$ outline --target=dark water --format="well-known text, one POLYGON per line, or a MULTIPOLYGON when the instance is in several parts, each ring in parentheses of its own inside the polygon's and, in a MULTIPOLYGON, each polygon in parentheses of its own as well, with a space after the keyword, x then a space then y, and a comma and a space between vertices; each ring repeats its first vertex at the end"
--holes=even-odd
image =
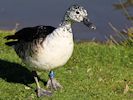
MULTIPOLYGON (((130 27, 132 24, 131 25, 131 21, 128 20, 133 18, 132 17, 130 18, 126 15, 125 14, 120 5, 120 0, 0 0, 0 29, 12 29, 15 27, 16 23, 19 23, 19 29, 24 28, 22 27, 41 25, 51 25, 57 27, 61 20, 66 10, 70 5, 75 4, 75 3, 83 6, 87 9, 89 13, 89 17, 93 23, 97 26, 97 30, 95 31, 89 31, 85 26, 80 23, 74 25, 73 27, 73 31, 74 35, 77 40, 86 40, 90 39, 95 38, 99 40, 104 40, 105 35, 109 35, 114 33, 108 24, 110 21, 117 29, 121 30, 126 27, 130 27)), ((125 7, 128 11, 131 16, 133 16, 133 0, 122 0, 122 2, 125 7)))

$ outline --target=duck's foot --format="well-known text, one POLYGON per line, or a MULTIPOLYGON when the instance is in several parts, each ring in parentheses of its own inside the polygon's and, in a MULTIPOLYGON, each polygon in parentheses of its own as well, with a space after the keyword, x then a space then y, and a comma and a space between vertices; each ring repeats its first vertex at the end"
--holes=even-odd
POLYGON ((41 88, 38 81, 37 74, 34 70, 32 73, 33 73, 34 77, 37 87, 37 88, 36 92, 38 97, 45 96, 51 96, 52 94, 52 92, 50 91, 45 90, 41 88))
POLYGON ((51 78, 50 78, 47 83, 47 88, 53 89, 56 90, 63 88, 58 81, 55 80, 57 79, 51 78))
POLYGON ((41 88, 37 88, 37 91, 36 92, 38 97, 47 96, 52 96, 52 92, 50 91, 45 90, 41 88))
POLYGON ((55 77, 54 79, 55 75, 53 71, 50 71, 49 75, 49 79, 47 83, 47 88, 49 88, 55 90, 61 89, 62 87, 58 81, 56 81, 55 77))

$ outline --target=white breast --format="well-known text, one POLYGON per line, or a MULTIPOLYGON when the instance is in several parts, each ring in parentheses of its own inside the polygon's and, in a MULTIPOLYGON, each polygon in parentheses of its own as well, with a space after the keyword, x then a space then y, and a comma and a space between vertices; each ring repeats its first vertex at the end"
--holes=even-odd
POLYGON ((38 69, 40 69, 49 70, 63 65, 68 61, 72 54, 73 50, 73 34, 66 29, 66 28, 61 27, 57 29, 52 33, 53 34, 48 35, 44 42, 43 43, 43 47, 39 49, 39 52, 36 58, 32 58, 28 59, 33 63, 31 64, 38 69))

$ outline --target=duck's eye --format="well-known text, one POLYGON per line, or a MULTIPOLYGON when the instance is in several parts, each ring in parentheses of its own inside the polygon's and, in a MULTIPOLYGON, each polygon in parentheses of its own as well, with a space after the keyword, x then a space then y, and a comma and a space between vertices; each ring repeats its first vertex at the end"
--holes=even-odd
POLYGON ((78 10, 77 12, 76 10, 76 14, 79 14, 78 10))

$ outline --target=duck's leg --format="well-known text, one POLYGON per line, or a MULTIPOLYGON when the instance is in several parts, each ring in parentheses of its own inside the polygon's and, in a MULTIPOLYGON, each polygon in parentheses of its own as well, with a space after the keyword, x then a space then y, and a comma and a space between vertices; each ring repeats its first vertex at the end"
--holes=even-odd
POLYGON ((54 79, 55 75, 53 71, 50 71, 49 75, 49 79, 47 83, 47 88, 50 88, 56 90, 62 88, 62 87, 59 82, 57 82, 55 78, 54 79))
POLYGON ((38 97, 45 96, 51 96, 52 94, 52 92, 50 91, 45 90, 40 87, 37 74, 36 71, 32 71, 36 84, 37 88, 37 92, 36 90, 37 94, 38 97))

